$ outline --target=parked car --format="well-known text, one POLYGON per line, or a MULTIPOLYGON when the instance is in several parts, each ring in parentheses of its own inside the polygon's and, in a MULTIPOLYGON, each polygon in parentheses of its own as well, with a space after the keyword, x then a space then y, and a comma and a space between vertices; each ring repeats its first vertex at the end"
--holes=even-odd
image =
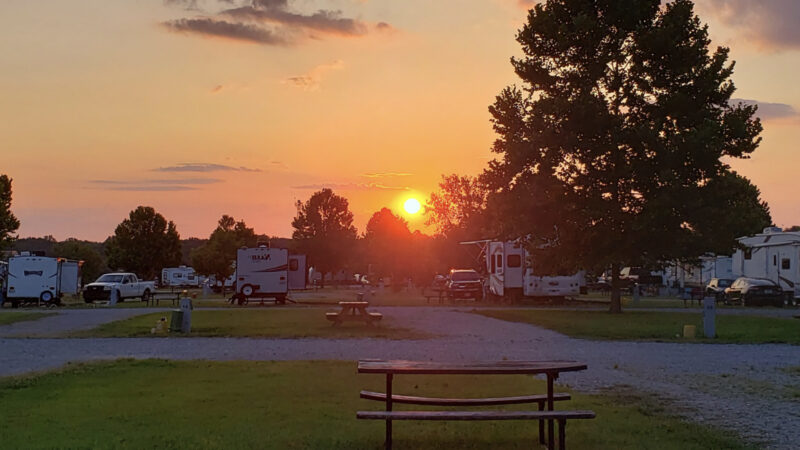
POLYGON ((467 269, 454 269, 450 271, 448 280, 446 286, 448 299, 463 298, 473 298, 476 300, 481 300, 483 296, 483 286, 481 276, 475 270, 467 269))
POLYGON ((110 300, 112 289, 116 291, 120 302, 127 298, 141 298, 142 301, 148 301, 155 290, 155 281, 140 281, 136 275, 132 273, 109 273, 101 276, 94 282, 87 285, 84 290, 83 297, 86 303, 90 303, 96 300, 110 300))
POLYGON ((722 278, 712 278, 707 285, 705 291, 706 295, 710 296, 714 296, 718 301, 724 300, 725 296, 725 289, 729 287, 733 284, 734 280, 730 279, 722 278))
POLYGON ((733 282, 730 287, 724 289, 726 304, 739 303, 745 306, 755 306, 772 305, 778 307, 783 307, 784 297, 780 286, 768 279, 740 277, 733 282))

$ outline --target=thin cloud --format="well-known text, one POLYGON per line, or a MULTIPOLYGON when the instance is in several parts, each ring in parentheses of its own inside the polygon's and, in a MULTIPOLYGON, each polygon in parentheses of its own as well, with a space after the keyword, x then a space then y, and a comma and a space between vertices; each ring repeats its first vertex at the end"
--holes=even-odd
POLYGON ((199 18, 189 19, 186 18, 163 22, 162 25, 172 32, 198 34, 210 37, 217 37, 246 42, 268 45, 285 46, 290 44, 290 40, 277 34, 271 30, 248 24, 235 22, 231 22, 209 18, 199 18))
POLYGON ((90 183, 101 185, 121 185, 142 184, 189 185, 203 185, 220 183, 224 181, 216 178, 176 178, 174 179, 155 179, 133 180, 109 180, 101 179, 89 180, 90 183))
POLYGON ((756 115, 763 120, 778 119, 796 117, 800 114, 794 107, 788 104, 780 103, 772 103, 749 99, 734 98, 730 100, 731 105, 741 103, 748 105, 757 105, 758 109, 756 115))
POLYGON ((397 186, 388 186, 376 183, 320 183, 318 184, 311 184, 295 186, 292 186, 293 189, 308 190, 318 190, 326 188, 344 190, 378 190, 401 191, 405 191, 410 189, 409 187, 397 186))
POLYGON ((199 190, 196 186, 213 184, 222 182, 224 180, 213 178, 158 178, 156 179, 109 180, 103 179, 88 180, 89 188, 110 191, 122 191, 145 192, 161 191, 162 192, 187 191, 199 190))
POLYGON ((532 9, 536 4, 540 3, 539 0, 516 0, 516 3, 519 8, 526 10, 532 9))
MULTIPOLYGON (((320 9, 311 13, 303 13, 293 9, 294 0, 252 0, 240 3, 230 0, 208 1, 213 4, 224 5, 225 9, 191 18, 184 18, 163 22, 163 26, 170 31, 212 37, 276 46, 286 46, 305 41, 321 39, 328 36, 341 37, 358 37, 366 35, 372 31, 381 32, 391 32, 396 30, 387 22, 379 22, 374 25, 356 18, 347 17, 339 10, 320 9)), ((188 10, 201 11, 198 0, 164 0, 167 6, 178 6, 188 10)))
POLYGON ((398 172, 377 172, 373 173, 366 173, 362 174, 363 177, 372 178, 395 177, 401 177, 412 176, 412 173, 398 172))
POLYGON ((764 1, 742 0, 702 0, 697 3, 703 13, 711 15, 722 21, 725 25, 737 31, 745 41, 754 43, 759 47, 769 50, 794 49, 800 48, 800 3, 796 0, 774 0, 764 1))
POLYGON ((161 172, 212 172, 229 171, 252 172, 261 172, 261 169, 257 168, 250 168, 242 166, 237 167, 219 164, 209 163, 180 163, 175 165, 156 168, 151 170, 161 172))
POLYGON ((288 84, 302 89, 308 91, 315 91, 319 89, 321 82, 326 74, 332 71, 342 70, 345 66, 344 61, 338 60, 331 63, 318 65, 305 74, 297 76, 289 77, 283 80, 283 84, 288 84))

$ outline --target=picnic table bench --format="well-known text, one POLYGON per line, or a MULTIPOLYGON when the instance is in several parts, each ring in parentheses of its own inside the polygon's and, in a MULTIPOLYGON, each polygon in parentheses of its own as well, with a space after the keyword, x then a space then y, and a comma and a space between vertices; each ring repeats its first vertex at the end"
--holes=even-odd
POLYGON ((363 360, 358 362, 358 373, 386 374, 386 393, 364 391, 360 393, 361 398, 385 402, 385 411, 357 411, 357 419, 386 421, 385 448, 392 449, 392 422, 396 420, 466 421, 481 420, 535 420, 539 422, 539 442, 552 450, 556 446, 555 423, 558 422, 558 449, 565 449, 567 420, 595 418, 594 411, 554 411, 554 402, 569 400, 570 394, 554 392, 554 381, 561 372, 586 370, 587 365, 571 361, 515 361, 452 363, 405 361, 363 360), (547 378, 547 394, 533 395, 487 398, 443 398, 394 395, 392 391, 393 376, 397 374, 476 375, 505 374, 545 374, 547 378), (513 404, 536 403, 539 407, 534 411, 480 411, 472 410, 452 411, 392 411, 393 403, 454 407, 508 405, 513 404), (547 426, 547 440, 545 440, 545 422, 547 426))
POLYGON ((180 299, 181 295, 181 291, 156 291, 151 293, 147 301, 147 306, 159 305, 162 300, 166 301, 170 301, 174 307, 180 299))
POLYGON ((360 301, 343 301, 338 303, 341 308, 341 312, 330 312, 326 313, 326 319, 332 322, 332 326, 337 326, 347 321, 361 321, 371 326, 380 321, 384 316, 380 313, 367 311, 368 302, 360 301))

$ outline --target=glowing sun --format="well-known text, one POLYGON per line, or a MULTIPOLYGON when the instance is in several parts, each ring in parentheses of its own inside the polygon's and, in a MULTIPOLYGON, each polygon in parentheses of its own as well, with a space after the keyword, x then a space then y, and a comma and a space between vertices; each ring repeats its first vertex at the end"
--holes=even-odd
POLYGON ((417 214, 421 209, 421 204, 416 198, 410 198, 404 202, 404 210, 409 214, 417 214))

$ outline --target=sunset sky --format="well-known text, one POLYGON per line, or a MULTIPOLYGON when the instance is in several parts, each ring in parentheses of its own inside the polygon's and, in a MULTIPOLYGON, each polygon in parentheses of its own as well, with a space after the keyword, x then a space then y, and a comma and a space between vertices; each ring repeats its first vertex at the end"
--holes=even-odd
MULTIPOLYGON (((0 171, 14 178, 13 210, 22 223, 18 235, 103 240, 137 205, 150 205, 177 224, 182 237, 208 237, 222 213, 243 219, 259 233, 290 237, 295 200, 304 200, 324 186, 348 198, 360 232, 371 214, 386 205, 399 213, 408 197, 427 198, 443 173, 478 174, 491 157, 492 132, 487 108, 502 88, 516 81, 508 59, 519 52, 514 35, 525 19, 526 0, 83 0, 35 1, 13 0, 0 2, 0 171)), ((750 160, 734 162, 732 166, 758 184, 778 226, 800 224, 800 198, 797 179, 800 166, 800 92, 796 80, 800 65, 800 1, 698 0, 698 13, 708 25, 715 43, 732 47, 738 98, 760 103, 765 130, 761 147, 750 160)), ((409 217, 413 228, 423 226, 419 216, 409 217)))

